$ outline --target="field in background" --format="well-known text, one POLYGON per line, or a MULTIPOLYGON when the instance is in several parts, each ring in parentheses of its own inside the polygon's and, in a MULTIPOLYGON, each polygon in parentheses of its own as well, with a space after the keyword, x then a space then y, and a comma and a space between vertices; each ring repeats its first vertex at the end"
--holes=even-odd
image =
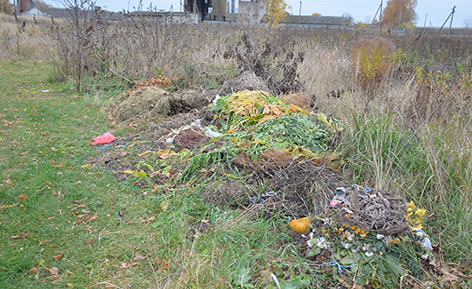
MULTIPOLYGON (((252 221, 243 214, 226 215, 194 198, 180 194, 154 197, 150 200, 119 192, 132 190, 132 184, 117 184, 106 171, 95 167, 92 175, 80 167, 87 156, 94 155, 86 144, 76 145, 70 135, 84 135, 86 140, 107 127, 104 114, 98 112, 111 96, 124 90, 135 81, 163 75, 175 80, 177 88, 214 88, 238 74, 238 64, 234 58, 223 57, 225 53, 236 47, 242 36, 239 26, 215 24, 169 24, 141 19, 126 19, 119 23, 98 19, 72 26, 67 21, 51 27, 50 19, 40 19, 36 25, 31 19, 22 20, 19 27, 12 16, 0 15, 0 58, 2 62, 2 106, 19 112, 0 111, 5 124, 2 128, 2 198, 0 206, 11 205, 22 192, 35 193, 42 189, 50 200, 40 200, 40 196, 28 199, 35 210, 40 207, 66 211, 84 204, 90 218, 95 212, 108 217, 99 223, 99 237, 88 238, 71 225, 60 227, 53 220, 75 223, 76 216, 68 217, 38 210, 38 216, 32 216, 28 208, 1 208, 2 243, 2 281, 36 285, 34 279, 22 279, 32 267, 59 268, 66 274, 58 284, 98 284, 104 286, 122 281, 121 287, 131 284, 177 286, 227 287, 228 277, 241 278, 241 288, 250 278, 248 268, 261 267, 270 259, 276 259, 296 273, 306 266, 289 247, 282 246, 287 239, 276 221, 252 221), (167 197, 184 205, 179 210, 165 215, 170 226, 160 226, 157 235, 141 224, 153 206, 159 206, 167 197), (223 220, 225 227, 193 244, 184 237, 193 218, 208 219, 209 215, 223 220), (55 133, 58 109, 65 109, 76 121, 62 131, 55 133), (166 266, 187 264, 187 269, 177 275, 156 271, 166 266), (133 271, 133 264, 146 254, 153 255, 153 259, 146 260, 143 271, 133 271), (36 95, 31 92, 33 88, 60 91, 49 96, 36 95), (120 220, 123 209, 130 221, 114 229, 106 229, 120 220), (70 159, 50 147, 67 152, 71 145, 76 149, 75 157, 70 159), (28 184, 38 165, 46 175, 28 184), (43 142, 35 143, 36 133, 57 134, 56 138, 44 136, 43 142), (31 231, 31 236, 12 241, 9 236, 31 231), (51 260, 58 252, 70 257, 53 264, 51 260), (23 161, 30 171, 10 169, 23 161), (19 133, 26 136, 21 145, 13 143, 19 133), (47 163, 41 165, 35 155, 44 154, 46 143, 49 151, 39 159, 47 163), (48 106, 50 101, 55 112, 37 110, 48 106), (73 93, 86 97, 73 98, 71 88, 80 90, 73 93), (26 127, 35 125, 39 130, 27 132, 26 127), (37 223, 39 217, 44 229, 34 229, 37 223), (83 243, 74 249, 76 238, 83 243), (52 192, 63 192, 64 199, 52 192), (33 239, 36 234, 48 239, 33 239), (22 122, 10 124, 15 118, 22 122), (118 195, 121 202, 113 204, 118 195)), ((350 181, 406 196, 428 210, 426 230, 445 252, 444 259, 467 267, 472 264, 472 212, 472 178, 471 116, 472 88, 472 38, 463 36, 392 35, 360 30, 321 30, 286 28, 270 30, 260 27, 244 27, 254 47, 243 51, 246 59, 263 58, 261 49, 267 45, 281 58, 292 48, 305 54, 296 71, 305 88, 302 99, 314 100, 314 109, 343 121, 347 128, 342 140, 343 155, 347 163, 342 174, 350 181), (362 64, 352 53, 353 43, 381 36, 394 46, 386 71, 379 80, 373 76, 375 87, 364 87, 359 79, 362 64)), ((42 271, 37 278, 48 283, 49 271, 42 271)), ((274 69, 271 73, 280 78, 280 72, 274 69)))

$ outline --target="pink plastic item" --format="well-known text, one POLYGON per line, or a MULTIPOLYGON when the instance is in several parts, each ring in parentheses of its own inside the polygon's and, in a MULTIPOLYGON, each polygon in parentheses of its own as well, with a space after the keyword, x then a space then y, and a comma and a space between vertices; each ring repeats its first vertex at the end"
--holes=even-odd
POLYGON ((116 137, 111 134, 112 133, 107 132, 102 135, 96 137, 91 140, 90 143, 92 145, 104 144, 112 142, 117 139, 116 138, 116 137), (91 142, 94 141, 93 143, 91 142))

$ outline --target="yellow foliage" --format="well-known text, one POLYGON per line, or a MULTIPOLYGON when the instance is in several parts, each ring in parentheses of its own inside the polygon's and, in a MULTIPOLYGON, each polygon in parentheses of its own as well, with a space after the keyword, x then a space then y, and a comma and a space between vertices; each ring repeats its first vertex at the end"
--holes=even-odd
POLYGON ((7 0, 0 0, 0 13, 12 13, 13 11, 13 5, 7 0))
POLYGON ((355 42, 352 49, 352 60, 354 73, 361 86, 364 91, 371 91, 379 85, 390 67, 391 59, 390 55, 395 49, 394 45, 391 41, 378 37, 373 38, 362 38, 355 42))
POLYGON ((409 222, 409 225, 411 229, 422 229, 422 223, 424 220, 424 218, 426 211, 425 209, 420 209, 416 207, 413 201, 411 201, 407 206, 407 212, 406 217, 409 222))
POLYGON ((231 95, 227 100, 227 107, 229 112, 239 116, 246 117, 249 119, 260 122, 264 121, 294 112, 307 113, 304 109, 293 105, 289 106, 281 100, 269 95, 267 92, 261 91, 241 91, 231 95), (262 115, 263 117, 259 119, 258 117, 262 115))
POLYGON ((267 24, 268 22, 269 27, 274 27, 278 25, 285 17, 288 14, 284 11, 288 6, 285 0, 266 0, 265 4, 265 8, 267 12, 266 18, 267 24))
POLYGON ((319 13, 313 13, 312 16, 323 16, 319 13))
POLYGON ((399 28, 405 23, 413 22, 416 18, 415 8, 417 4, 417 0, 392 0, 387 2, 387 5, 383 12, 384 16, 383 17, 383 23, 391 27, 395 27, 398 26, 399 28))

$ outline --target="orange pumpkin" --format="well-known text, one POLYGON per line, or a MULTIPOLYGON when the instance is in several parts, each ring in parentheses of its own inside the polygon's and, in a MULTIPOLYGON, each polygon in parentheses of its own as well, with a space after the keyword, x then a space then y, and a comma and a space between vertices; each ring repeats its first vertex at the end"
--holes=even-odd
POLYGON ((308 230, 309 226, 309 217, 305 217, 299 219, 290 221, 289 224, 290 228, 294 231, 298 232, 299 233, 304 233, 308 230))

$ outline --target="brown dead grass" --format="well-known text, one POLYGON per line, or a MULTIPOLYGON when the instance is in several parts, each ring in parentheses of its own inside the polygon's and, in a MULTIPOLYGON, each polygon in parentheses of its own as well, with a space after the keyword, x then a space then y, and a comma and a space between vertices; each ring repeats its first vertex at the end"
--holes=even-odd
POLYGON ((298 93, 293 93, 285 94, 280 97, 285 103, 294 105, 303 108, 308 108, 313 106, 315 100, 313 96, 311 96, 306 92, 296 92, 298 93))
POLYGON ((14 16, 4 14, 0 14, 0 60, 12 60, 25 59, 47 61, 51 61, 56 58, 55 45, 52 40, 45 31, 51 24, 50 18, 42 17, 36 17, 36 25, 32 17, 18 16, 19 21, 17 25, 14 16))

